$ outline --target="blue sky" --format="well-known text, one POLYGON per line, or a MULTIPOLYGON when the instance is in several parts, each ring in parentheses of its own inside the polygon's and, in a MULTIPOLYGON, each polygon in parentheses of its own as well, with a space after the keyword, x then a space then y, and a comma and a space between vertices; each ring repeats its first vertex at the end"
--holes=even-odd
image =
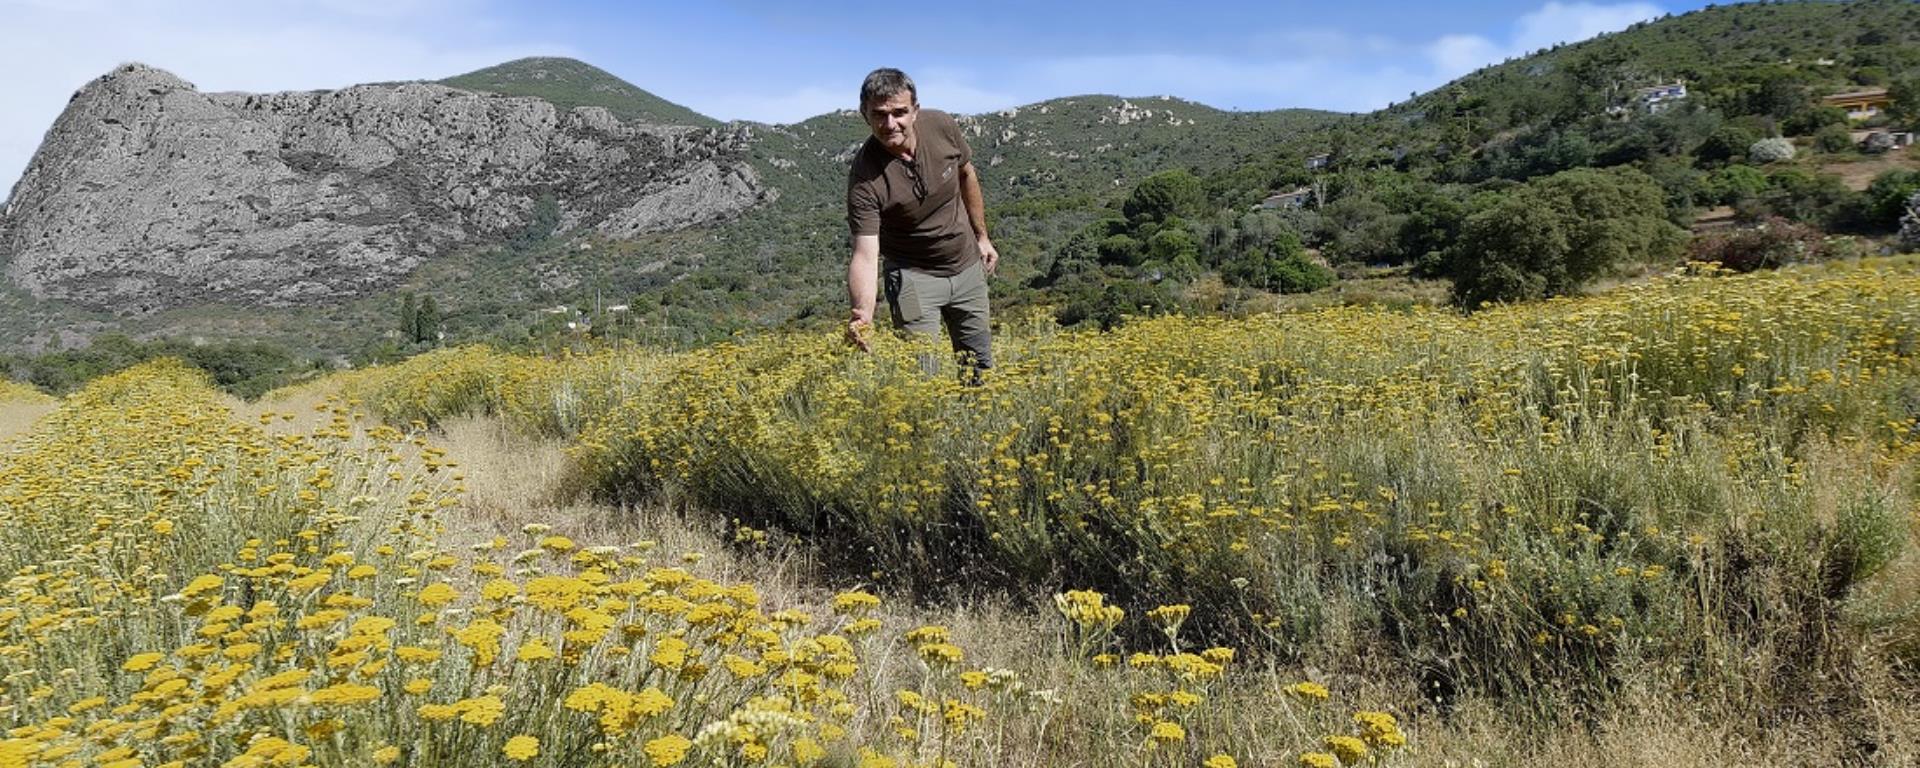
POLYGON ((207 91, 270 91, 340 87, 361 82, 441 78, 523 56, 552 55, 583 59, 656 94, 717 118, 789 123, 852 105, 860 77, 876 66, 900 66, 916 78, 924 104, 959 112, 982 112, 1075 94, 1173 95, 1235 110, 1307 107, 1349 111, 1374 110, 1477 68, 1559 42, 1580 40, 1642 20, 1695 9, 1700 2, 1492 0, 1485 2, 1145 2, 1057 3, 996 0, 945 4, 944 18, 927 10, 934 5, 863 2, 507 2, 492 0, 0 0, 0 69, 11 76, 0 88, 0 189, 9 189, 73 91, 121 62, 138 61, 167 69, 207 91))

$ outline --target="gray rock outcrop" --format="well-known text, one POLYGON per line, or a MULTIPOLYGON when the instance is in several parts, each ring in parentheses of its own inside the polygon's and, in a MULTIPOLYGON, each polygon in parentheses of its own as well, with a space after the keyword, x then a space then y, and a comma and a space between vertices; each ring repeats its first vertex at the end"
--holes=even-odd
POLYGON ((0 260, 10 281, 37 296, 136 313, 203 301, 278 306, 336 301, 392 284, 438 253, 499 240, 525 228, 539 200, 550 197, 559 205, 563 231, 598 231, 616 237, 701 224, 733 216, 772 196, 746 161, 744 135, 735 129, 625 124, 601 107, 580 107, 563 113, 544 100, 488 95, 431 84, 366 85, 331 91, 264 94, 203 93, 168 72, 135 64, 123 66, 80 89, 53 127, 0 213, 0 260))

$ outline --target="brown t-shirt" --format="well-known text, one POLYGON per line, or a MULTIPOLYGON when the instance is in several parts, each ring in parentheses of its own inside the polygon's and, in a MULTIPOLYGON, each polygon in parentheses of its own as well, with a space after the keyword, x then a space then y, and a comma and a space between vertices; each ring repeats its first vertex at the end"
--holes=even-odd
POLYGON ((979 252, 960 193, 960 169, 970 161, 971 152, 956 121, 945 112, 923 108, 916 119, 916 146, 912 164, 895 156, 871 136, 852 159, 847 192, 847 219, 853 236, 879 235, 881 257, 889 263, 941 276, 957 275, 979 259, 979 252))

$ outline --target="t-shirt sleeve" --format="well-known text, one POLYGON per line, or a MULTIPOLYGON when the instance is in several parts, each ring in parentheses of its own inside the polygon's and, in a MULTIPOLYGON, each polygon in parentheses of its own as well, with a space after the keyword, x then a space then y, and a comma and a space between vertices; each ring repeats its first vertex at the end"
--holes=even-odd
POLYGON ((847 220, 852 236, 878 235, 880 230, 880 207, 878 197, 870 184, 859 183, 850 178, 847 193, 847 220))

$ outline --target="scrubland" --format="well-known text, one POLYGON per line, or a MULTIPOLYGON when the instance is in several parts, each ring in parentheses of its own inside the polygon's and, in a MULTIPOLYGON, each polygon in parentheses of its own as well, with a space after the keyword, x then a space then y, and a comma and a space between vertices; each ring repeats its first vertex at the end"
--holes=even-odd
POLYGON ((236 402, 184 367, 162 361, 97 381, 55 406, 0 392, 15 433, 0 449, 0 553, 10 574, 0 613, 0 765, 1136 765, 1140 766, 1912 764, 1919 760, 1920 558, 1912 545, 1920 435, 1920 266, 1878 260, 1735 277, 1700 267, 1595 296, 1478 311, 1333 307, 1245 318, 1157 318, 1094 334, 1010 322, 997 343, 1001 366, 973 387, 933 349, 885 336, 869 356, 824 336, 770 334, 680 354, 624 349, 553 359, 462 347, 236 402))

